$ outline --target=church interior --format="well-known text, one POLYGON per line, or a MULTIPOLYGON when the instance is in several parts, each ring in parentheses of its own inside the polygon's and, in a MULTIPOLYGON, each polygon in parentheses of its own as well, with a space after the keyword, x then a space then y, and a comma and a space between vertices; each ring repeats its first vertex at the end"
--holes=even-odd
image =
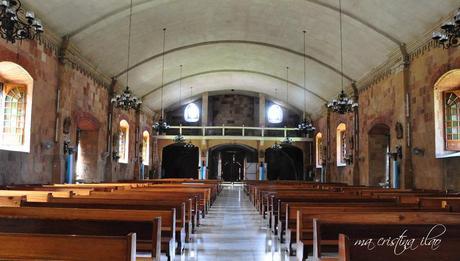
POLYGON ((0 0, 0 260, 262 260, 322 260, 326 261, 395 260, 459 260, 460 234, 460 2, 455 0, 43 0, 0 0))

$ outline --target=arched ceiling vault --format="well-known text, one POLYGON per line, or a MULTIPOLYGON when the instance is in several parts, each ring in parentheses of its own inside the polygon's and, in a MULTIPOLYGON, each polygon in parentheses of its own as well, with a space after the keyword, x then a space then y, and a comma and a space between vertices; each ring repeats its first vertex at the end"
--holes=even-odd
MULTIPOLYGON (((208 74, 212 74, 228 72, 237 73, 257 74, 263 76, 275 79, 281 82, 285 82, 286 80, 280 77, 262 72, 246 70, 236 69, 223 69, 221 70, 206 71, 190 75, 184 76, 181 78, 165 83, 164 86, 168 86, 185 80, 191 78, 208 74)), ((292 81, 288 81, 289 87, 296 87, 304 91, 304 90, 316 98, 327 104, 328 100, 315 93, 292 81)), ((154 94, 162 88, 159 86, 146 93, 141 96, 142 99, 154 94)))
MULTIPOLYGON (((221 40, 219 41, 213 41, 197 43, 189 45, 179 47, 165 51, 163 55, 167 55, 179 51, 208 45, 225 44, 242 44, 255 45, 269 48, 273 48, 281 50, 292 53, 313 61, 331 70, 340 75, 342 74, 340 70, 308 54, 304 54, 295 50, 289 49, 282 46, 278 46, 273 44, 252 41, 238 40, 221 40)), ((161 52, 145 59, 114 75, 113 77, 117 78, 130 71, 151 61, 162 57, 163 52, 161 52)), ((343 73, 343 75, 347 80, 351 81, 355 81, 350 76, 343 73)))
MULTIPOLYGON (((285 89, 285 67, 290 66, 289 103, 302 110, 304 106, 303 85, 303 30, 308 30, 307 73, 306 89, 309 114, 317 116, 325 101, 332 99, 340 89, 339 21, 338 0, 134 0, 131 62, 129 68, 129 85, 136 95, 145 97, 144 105, 153 110, 159 110, 158 89, 161 85, 162 28, 167 27, 167 52, 165 58, 165 104, 178 103, 177 92, 179 80, 178 66, 183 64, 184 72, 182 81, 184 89, 193 86, 196 95, 202 92, 227 90, 256 91, 274 97, 285 95, 280 91, 285 89)), ((445 17, 459 7, 458 0, 435 1, 431 0, 342 0, 343 12, 344 74, 347 84, 361 79, 375 68, 379 67, 393 54, 405 51, 399 47, 419 39, 437 25, 445 17)), ((124 85, 126 78, 128 22, 130 0, 21 0, 25 5, 36 12, 44 21, 46 26, 60 37, 69 37, 85 58, 106 75, 116 77, 120 85, 124 85)))

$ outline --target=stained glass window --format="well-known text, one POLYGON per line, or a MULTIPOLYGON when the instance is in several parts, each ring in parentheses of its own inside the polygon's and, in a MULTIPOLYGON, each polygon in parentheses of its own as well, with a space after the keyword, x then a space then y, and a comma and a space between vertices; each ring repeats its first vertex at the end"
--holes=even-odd
POLYGON ((458 95, 460 92, 458 91, 456 92, 444 92, 444 96, 445 128, 445 132, 446 150, 451 150, 460 151, 460 99, 458 95))
POLYGON ((1 118, 1 136, 2 144, 7 145, 23 145, 24 143, 25 122, 26 114, 26 87, 13 87, 7 91, 5 90, 3 91, 2 104, 1 108, 2 113, 1 118))

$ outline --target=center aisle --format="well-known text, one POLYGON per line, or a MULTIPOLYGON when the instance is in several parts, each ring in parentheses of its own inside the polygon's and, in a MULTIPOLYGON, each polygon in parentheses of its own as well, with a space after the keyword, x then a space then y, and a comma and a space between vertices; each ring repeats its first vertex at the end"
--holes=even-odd
POLYGON ((281 253, 277 242, 269 233, 264 221, 252 205, 241 186, 226 185, 211 208, 208 214, 202 221, 201 225, 193 236, 193 242, 187 245, 187 250, 180 256, 176 256, 176 260, 196 260, 201 261, 230 260, 234 261, 241 260, 248 261, 253 260, 257 261, 262 260, 295 260, 295 257, 287 258, 283 252, 281 253))

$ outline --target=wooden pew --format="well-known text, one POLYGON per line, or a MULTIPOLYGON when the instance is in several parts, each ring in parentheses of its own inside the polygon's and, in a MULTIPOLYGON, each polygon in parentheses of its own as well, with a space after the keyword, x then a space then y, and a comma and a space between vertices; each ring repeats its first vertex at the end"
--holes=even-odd
POLYGON ((419 200, 419 204, 421 208, 442 209, 447 209, 452 212, 460 212, 460 197, 420 197, 419 200))
POLYGON ((68 198, 74 195, 75 194, 71 191, 54 191, 50 190, 44 191, 38 191, 18 190, 0 190, 0 196, 4 196, 8 197, 13 196, 24 196, 26 197, 28 201, 39 202, 46 202, 51 195, 55 197, 68 198))
MULTIPOLYGON (((296 232, 295 236, 297 247, 296 255, 302 257, 313 251, 313 219, 323 215, 331 214, 335 214, 338 216, 346 217, 355 213, 368 213, 370 214, 382 212, 389 213, 397 213, 401 212, 410 213, 426 213, 426 211, 416 208, 399 206, 395 207, 365 207, 360 209, 360 207, 352 207, 344 205, 346 206, 335 207, 333 206, 321 209, 319 208, 313 210, 307 207, 303 207, 297 210, 296 217, 296 232), (297 252, 302 250, 302 253, 297 252)), ((337 245, 336 239, 332 240, 327 240, 322 243, 328 248, 335 250, 337 245)), ((450 214, 446 211, 441 210, 437 212, 432 213, 439 213, 450 214)))
POLYGON ((0 207, 20 207, 22 202, 25 200, 26 200, 26 196, 0 196, 0 207))
MULTIPOLYGON (((71 198, 67 199, 63 198, 50 198, 48 202, 22 202, 21 206, 30 207, 43 207, 66 208, 79 208, 102 209, 150 210, 169 210, 175 207, 176 211, 176 238, 178 245, 178 252, 181 252, 185 246, 185 242, 189 242, 192 227, 190 219, 186 219, 186 213, 187 209, 185 203, 181 200, 160 201, 144 200, 118 199, 83 198, 71 198)), ((190 200, 188 209, 190 212, 191 206, 191 202, 190 200)), ((191 213, 189 213, 190 218, 191 213)))
POLYGON ((281 194, 277 194, 270 199, 268 208, 269 214, 269 225, 272 230, 276 235, 276 222, 278 219, 279 212, 281 208, 282 202, 291 203, 295 202, 310 203, 352 203, 350 204, 359 203, 371 203, 375 202, 380 203, 386 203, 390 205, 396 204, 396 199, 392 198, 379 199, 375 198, 367 198, 358 196, 339 194, 340 193, 318 192, 313 193, 300 193, 299 195, 281 194))
POLYGON ((175 255, 175 221, 176 214, 174 209, 167 211, 139 210, 95 209, 29 207, 13 208, 5 207, 0 209, 0 232, 17 233, 30 233, 96 235, 125 235, 128 233, 137 233, 137 246, 138 250, 151 251, 154 257, 159 258, 161 249, 169 258, 173 259, 175 255))
MULTIPOLYGON (((187 209, 187 214, 191 213, 192 217, 186 216, 187 219, 191 219, 192 223, 192 230, 199 226, 200 220, 199 216, 200 211, 198 203, 199 201, 198 197, 196 193, 189 193, 174 191, 152 191, 144 192, 135 190, 131 190, 123 193, 107 192, 93 192, 88 196, 76 196, 73 198, 84 199, 101 199, 112 200, 116 199, 123 200, 125 199, 130 200, 145 201, 143 200, 155 201, 176 200, 180 200, 185 202, 191 201, 192 210, 187 209)), ((186 207, 191 206, 187 202, 186 207)))
MULTIPOLYGON (((352 237, 362 238, 397 238, 401 235, 405 235, 408 239, 413 238, 420 239, 427 236, 430 230, 434 228, 433 233, 439 235, 444 231, 441 238, 444 244, 448 241, 455 240, 457 244, 457 248, 450 248, 450 256, 454 256, 458 255, 458 242, 460 242, 460 213, 428 212, 388 212, 374 213, 358 212, 345 215, 338 213, 328 213, 315 216, 313 220, 313 230, 314 236, 313 257, 317 260, 323 258, 322 247, 322 242, 326 240, 337 242, 339 234, 346 234, 352 237)), ((432 252, 421 250, 419 253, 417 250, 411 251, 408 250, 402 257, 406 258, 401 260, 444 260, 437 257, 438 252, 432 252), (428 254, 430 256, 423 256, 428 254)), ((375 247, 377 253, 386 248, 375 247)), ((385 260, 377 256, 371 260, 385 260)), ((386 253, 388 258, 388 249, 382 253, 386 253)), ((420 250, 425 247, 419 246, 420 250)), ((395 260, 392 258, 387 260, 395 260)))
POLYGON ((132 233, 126 236, 98 236, 76 235, 63 235, 12 233, 0 233, 0 259, 5 260, 94 260, 107 261, 111 260, 128 261, 136 261, 136 234, 132 233))
MULTIPOLYGON (((324 204, 318 203, 310 203, 306 205, 287 204, 286 217, 284 221, 279 224, 281 237, 284 233, 284 242, 286 243, 288 254, 292 253, 292 243, 297 242, 297 212, 302 213, 310 213, 314 214, 335 212, 368 212, 391 211, 415 211, 420 210, 417 208, 405 207, 394 205, 389 205, 385 202, 363 202, 359 203, 328 203, 324 204)), ((311 227, 304 227, 303 230, 311 229, 311 227)))
POLYGON ((95 190, 94 188, 90 188, 90 187, 86 188, 70 187, 52 187, 34 186, 30 186, 25 185, 21 186, 8 186, 5 188, 6 190, 23 191, 50 191, 57 192, 61 191, 65 192, 70 191, 74 195, 89 195, 91 191, 95 190))
MULTIPOLYGON (((433 250, 431 247, 419 247, 414 251, 407 251, 399 255, 395 255, 395 248, 383 246, 369 250, 356 242, 367 242, 370 240, 377 242, 382 239, 380 236, 375 238, 369 237, 364 238, 361 236, 348 236, 344 234, 339 234, 338 245, 339 249, 337 258, 329 257, 319 258, 323 261, 365 261, 369 260, 382 261, 392 260, 396 261, 415 260, 423 261, 440 260, 458 260, 458 248, 460 244, 460 237, 450 237, 446 240, 442 240, 438 248, 433 250)), ((415 242, 422 242, 423 238, 432 227, 425 227, 424 232, 426 232, 415 239, 415 242)))

